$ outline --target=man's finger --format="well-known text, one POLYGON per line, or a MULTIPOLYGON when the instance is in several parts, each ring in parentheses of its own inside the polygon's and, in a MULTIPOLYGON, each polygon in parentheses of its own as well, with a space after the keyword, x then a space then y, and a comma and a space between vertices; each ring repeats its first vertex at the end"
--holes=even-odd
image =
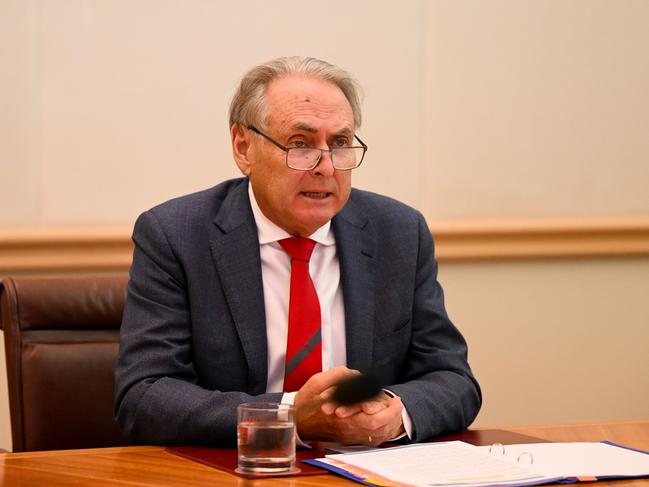
POLYGON ((354 405, 344 406, 340 406, 335 409, 335 415, 340 418, 345 418, 361 412, 361 404, 356 404, 354 405))
POLYGON ((330 402, 325 402, 321 405, 321 409, 324 414, 329 416, 335 414, 336 410, 338 406, 336 403, 330 402))
POLYGON ((323 392, 344 380, 350 377, 360 374, 359 370, 350 369, 344 366, 339 366, 327 371, 316 374, 309 379, 305 385, 309 385, 310 387, 314 387, 321 392, 323 392))
POLYGON ((371 415, 375 414, 390 406, 387 401, 379 401, 373 400, 375 401, 367 401, 361 404, 361 410, 365 413, 371 415))

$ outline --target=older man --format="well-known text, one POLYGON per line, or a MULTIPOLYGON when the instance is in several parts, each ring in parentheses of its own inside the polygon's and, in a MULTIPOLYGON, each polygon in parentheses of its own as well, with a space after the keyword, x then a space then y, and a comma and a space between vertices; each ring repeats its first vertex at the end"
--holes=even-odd
POLYGON ((362 163, 367 147, 356 134, 362 120, 355 83, 345 71, 315 58, 279 58, 254 68, 243 79, 231 105, 230 122, 233 157, 245 178, 227 181, 207 190, 169 201, 140 215, 133 234, 135 246, 116 373, 117 380, 115 414, 120 427, 133 441, 169 444, 231 445, 236 439, 236 405, 248 401, 294 402, 297 412, 297 428, 300 439, 375 444, 402 437, 419 442, 441 433, 464 428, 475 418, 481 403, 480 391, 466 360, 466 343, 445 312, 431 235, 420 213, 391 199, 351 188, 351 171, 362 163), (360 370, 371 370, 386 387, 378 397, 345 407, 330 400, 331 388, 360 370))

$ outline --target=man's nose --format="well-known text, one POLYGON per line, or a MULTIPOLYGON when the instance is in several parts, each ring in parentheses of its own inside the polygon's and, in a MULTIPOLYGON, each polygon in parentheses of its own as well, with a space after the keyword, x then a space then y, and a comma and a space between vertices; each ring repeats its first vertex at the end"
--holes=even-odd
POLYGON ((331 152, 327 151, 323 151, 321 158, 317 166, 313 169, 313 173, 327 176, 331 176, 334 174, 335 170, 331 156, 331 152))

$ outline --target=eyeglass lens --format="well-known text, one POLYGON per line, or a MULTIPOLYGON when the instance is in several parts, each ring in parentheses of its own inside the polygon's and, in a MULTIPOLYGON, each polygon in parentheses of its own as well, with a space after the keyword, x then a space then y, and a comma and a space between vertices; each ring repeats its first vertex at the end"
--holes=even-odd
MULTIPOLYGON (((290 167, 297 169, 311 169, 316 166, 322 155, 322 151, 318 149, 308 148, 290 148, 287 152, 287 162, 290 167)), ((331 150, 330 154, 334 168, 339 169, 353 169, 359 165, 364 152, 363 148, 337 148, 331 150)))

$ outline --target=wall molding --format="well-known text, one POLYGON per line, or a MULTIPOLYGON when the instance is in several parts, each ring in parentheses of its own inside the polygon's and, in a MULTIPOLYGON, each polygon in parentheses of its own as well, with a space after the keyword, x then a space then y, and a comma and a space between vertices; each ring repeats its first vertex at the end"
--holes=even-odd
POLYGON ((575 258, 649 256, 649 216, 628 218, 505 220, 438 221, 428 220, 436 241, 438 260, 445 261, 492 260, 566 258, 575 258))
MULTIPOLYGON (((435 238, 438 261, 462 261, 491 260, 649 256, 649 217, 632 218, 582 219, 428 221, 435 238)), ((0 229, 0 276, 21 273, 86 272, 126 272, 130 264, 132 251, 131 227, 52 227, 46 228, 0 229)))
POLYGON ((51 227, 46 228, 0 229, 0 276, 18 273, 44 273, 92 271, 107 271, 126 272, 130 265, 132 256, 131 227, 51 227))

